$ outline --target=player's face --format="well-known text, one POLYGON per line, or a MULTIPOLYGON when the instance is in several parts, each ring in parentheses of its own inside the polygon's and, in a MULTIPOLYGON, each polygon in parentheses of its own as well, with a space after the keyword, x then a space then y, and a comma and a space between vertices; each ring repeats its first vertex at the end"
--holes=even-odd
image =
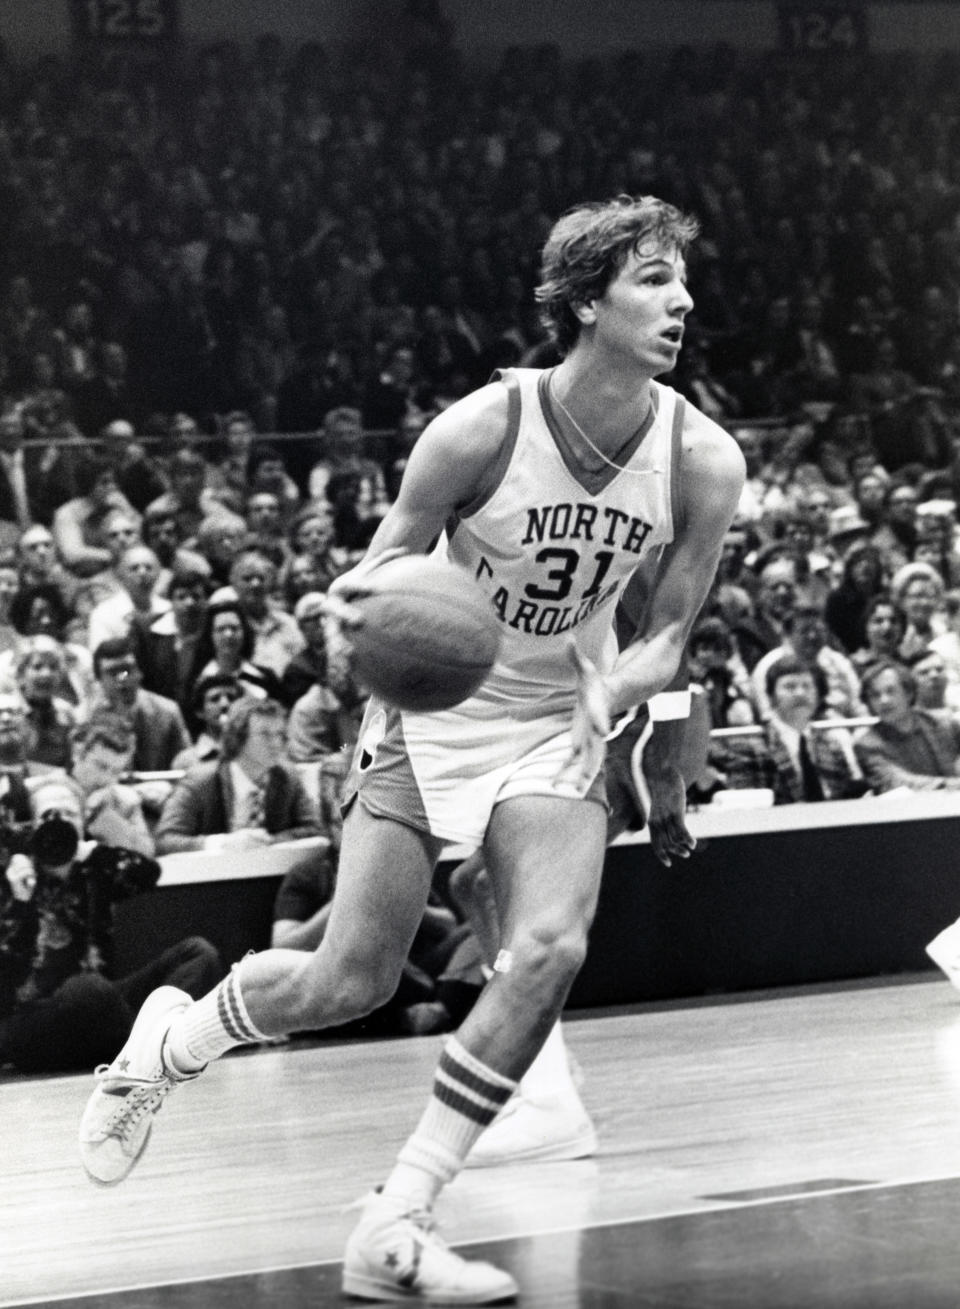
POLYGON ((694 304, 686 286, 686 267, 682 256, 675 249, 645 246, 631 253, 600 299, 592 303, 596 318, 596 338, 615 353, 627 356, 653 375, 668 371, 674 367, 681 348, 684 319, 694 304))

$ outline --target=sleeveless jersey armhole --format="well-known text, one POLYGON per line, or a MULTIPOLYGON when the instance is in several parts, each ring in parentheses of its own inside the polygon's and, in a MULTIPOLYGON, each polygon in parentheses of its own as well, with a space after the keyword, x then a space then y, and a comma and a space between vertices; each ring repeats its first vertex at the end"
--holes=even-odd
POLYGON ((671 437, 671 466, 670 489, 674 538, 683 526, 684 515, 681 488, 681 462, 686 400, 679 393, 676 398, 671 437))
POLYGON ((519 380, 513 371, 497 369, 489 380, 502 382, 507 389, 508 405, 506 431, 495 461, 490 471, 488 482, 482 492, 458 511, 457 518, 467 518, 479 511, 490 499, 502 482, 511 461, 518 439, 521 415, 521 394, 519 380))

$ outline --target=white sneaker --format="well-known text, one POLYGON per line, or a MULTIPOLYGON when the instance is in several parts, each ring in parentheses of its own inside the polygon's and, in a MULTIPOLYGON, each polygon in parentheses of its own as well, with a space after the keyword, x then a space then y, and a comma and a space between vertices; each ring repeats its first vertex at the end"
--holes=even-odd
POLYGON ((436 1233, 429 1212, 408 1209, 402 1202, 375 1192, 364 1201, 362 1218, 349 1239, 345 1250, 342 1288, 345 1294, 376 1301, 411 1301, 429 1304, 466 1305, 492 1304, 515 1299, 519 1289, 511 1276, 486 1262, 465 1259, 451 1250, 436 1233))
POLYGON ((88 1100, 79 1129, 80 1159, 91 1180, 113 1185, 126 1177, 145 1149, 151 1132, 153 1119, 169 1093, 182 1081, 194 1080, 199 1074, 178 1075, 166 1068, 162 1059, 162 1046, 173 1017, 194 1002, 187 992, 166 985, 152 992, 142 1006, 125 1045, 112 1063, 98 1066, 95 1073, 98 1084, 88 1100))
POLYGON ((465 1161, 465 1168, 492 1167, 515 1162, 569 1161, 594 1156, 597 1148, 596 1133, 587 1111, 577 1097, 530 1099, 518 1092, 507 1103, 503 1110, 478 1139, 465 1161))
POLYGON ((943 971, 954 987, 960 991, 960 919, 942 931, 925 947, 926 952, 943 971))

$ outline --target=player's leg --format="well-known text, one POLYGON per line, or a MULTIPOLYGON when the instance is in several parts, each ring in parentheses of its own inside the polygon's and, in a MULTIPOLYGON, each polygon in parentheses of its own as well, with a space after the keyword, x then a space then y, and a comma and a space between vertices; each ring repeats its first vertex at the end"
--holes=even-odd
POLYGON ((148 997, 121 1052, 111 1064, 98 1068, 98 1084, 87 1105, 80 1131, 81 1158, 94 1179, 111 1183, 125 1177, 146 1145, 153 1117, 177 1082, 194 1078, 210 1062, 238 1044, 255 1043, 267 1037, 337 1025, 365 1015, 391 998, 426 903, 439 842, 402 824, 373 816, 356 803, 346 822, 336 890, 327 932, 316 953, 276 949, 246 956, 214 990, 195 1002, 178 988, 162 987, 148 997))
POLYGON ((539 795, 513 797, 495 808, 489 824, 486 851, 505 941, 495 974, 456 1035, 445 1044, 427 1108, 380 1193, 369 1198, 345 1253, 343 1288, 347 1293, 371 1299, 399 1299, 401 1293, 465 1304, 489 1303, 516 1293, 513 1279, 487 1264, 462 1260, 437 1242, 431 1233, 429 1215, 438 1193, 458 1172, 474 1143, 509 1097, 553 1026, 584 956, 602 870, 606 816, 600 804, 539 795))
MULTIPOLYGON (((557 1020, 510 1100, 476 1142, 466 1160, 466 1167, 490 1167, 518 1161, 563 1161, 591 1156, 596 1151, 596 1133, 578 1090, 579 1071, 565 1045, 561 1022, 557 1020)), ((466 917, 481 945, 489 979, 500 945, 500 930, 494 891, 482 851, 476 851, 460 863, 449 876, 449 892, 460 912, 466 917)))

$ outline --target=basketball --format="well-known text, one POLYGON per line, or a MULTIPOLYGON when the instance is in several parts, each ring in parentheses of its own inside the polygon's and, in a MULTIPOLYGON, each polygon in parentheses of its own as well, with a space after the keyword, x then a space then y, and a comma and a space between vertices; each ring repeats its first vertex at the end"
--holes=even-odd
POLYGON ((469 574, 462 569, 420 554, 390 560, 377 569, 377 593, 350 601, 363 614, 363 625, 349 632, 355 676, 372 692, 399 709, 429 711, 451 708, 475 693, 492 667, 499 648, 500 630, 490 603, 469 574))

